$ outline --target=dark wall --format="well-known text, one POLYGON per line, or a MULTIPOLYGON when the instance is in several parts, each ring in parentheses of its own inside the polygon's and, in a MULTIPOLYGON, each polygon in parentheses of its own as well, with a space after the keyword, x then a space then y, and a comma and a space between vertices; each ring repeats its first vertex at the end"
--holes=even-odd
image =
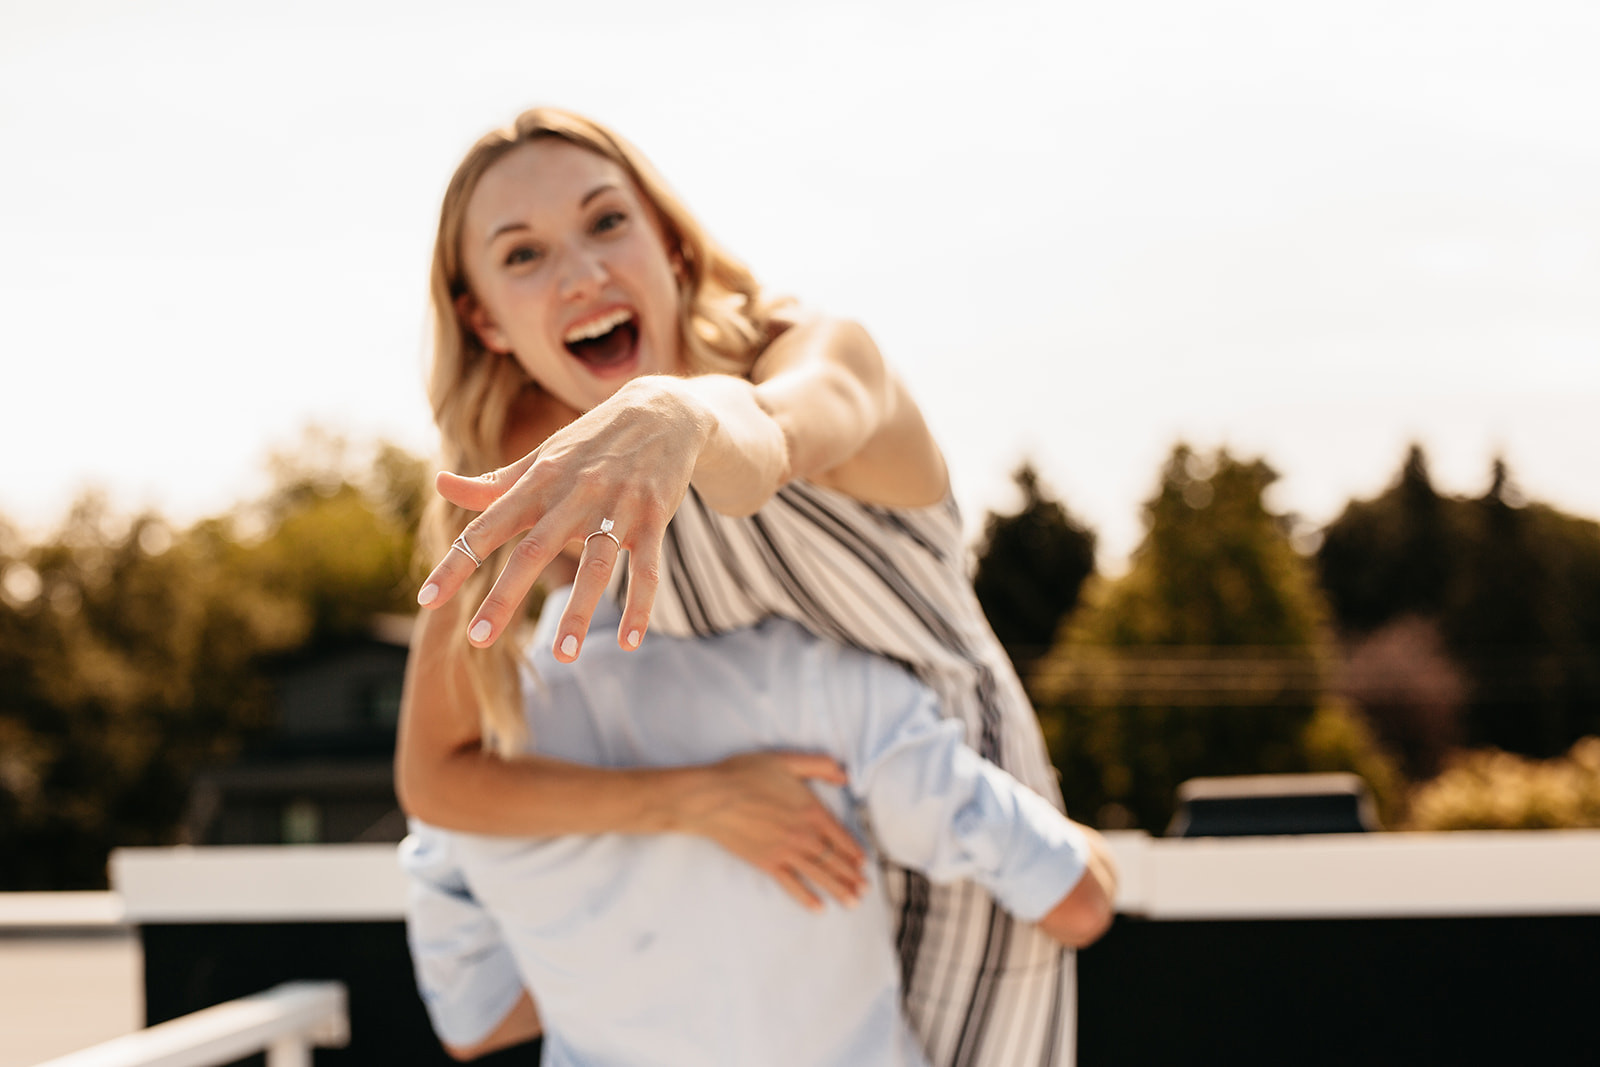
MULTIPOLYGON (((1154 922, 1121 917, 1104 940, 1079 956, 1079 1067, 1224 1063, 1232 1067, 1335 1064, 1559 1064, 1600 1062, 1600 1037, 1594 1026, 1594 961, 1600 958, 1600 916, 1302 921, 1154 922)), ((148 1022, 155 1023, 294 979, 341 979, 350 989, 352 1041, 348 1050, 316 1052, 319 1065, 446 1064, 415 990, 402 923, 151 925, 143 928, 148 1022)), ((537 1064, 536 1044, 478 1062, 537 1064)))
MULTIPOLYGON (((433 1034, 416 990, 403 922, 317 923, 149 924, 141 928, 145 973, 146 1025, 154 1025, 228 1000, 261 992, 284 981, 341 979, 348 987, 351 1039, 347 1049, 316 1049, 315 1063, 329 1067, 453 1064, 433 1034)), ((531 1065, 540 1062, 537 1042, 475 1061, 486 1066, 531 1065)), ((264 1055, 240 1062, 264 1065, 264 1055)))
POLYGON ((1122 916, 1102 941, 1079 955, 1079 1067, 1146 1064, 1220 1063, 1235 1067, 1258 1065, 1574 1064, 1600 1062, 1600 1034, 1596 1031, 1594 962, 1600 955, 1600 916, 1463 919, 1280 920, 1181 922, 1143 921, 1122 916))

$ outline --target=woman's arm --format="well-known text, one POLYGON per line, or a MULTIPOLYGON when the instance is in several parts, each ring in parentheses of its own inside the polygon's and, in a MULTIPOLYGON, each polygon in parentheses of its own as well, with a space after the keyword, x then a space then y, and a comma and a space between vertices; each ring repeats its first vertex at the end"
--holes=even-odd
MULTIPOLYGON (((795 325, 772 341, 747 380, 727 375, 639 378, 558 432, 520 461, 474 480, 441 474, 438 490, 457 505, 482 512, 463 534, 480 556, 528 531, 471 621, 476 644, 489 645, 503 632, 538 576, 571 544, 581 543, 603 518, 612 518, 621 547, 630 551, 628 598, 617 636, 630 649, 646 631, 660 569, 663 532, 692 484, 711 505, 731 515, 754 512, 789 479, 805 478, 875 503, 908 507, 936 503, 947 491, 944 463, 920 413, 863 329, 850 323, 822 320, 795 325)), ((579 654, 595 604, 620 554, 602 537, 586 548, 577 586, 556 633, 556 658, 568 662, 579 654)), ((473 568, 461 553, 449 553, 428 577, 418 600, 433 608, 447 603, 473 568)))
POLYGON ((406 812, 436 826, 468 832, 524 836, 553 836, 577 833, 689 833, 707 838, 772 876, 804 906, 821 906, 808 884, 842 901, 853 901, 862 890, 863 851, 804 783, 809 778, 843 785, 843 771, 827 757, 789 753, 752 753, 709 766, 659 769, 602 769, 534 756, 505 759, 484 750, 478 715, 466 675, 447 653, 450 632, 459 622, 459 611, 449 608, 419 615, 408 659, 396 750, 396 790, 406 812))
POLYGON ((793 327, 775 339, 754 367, 751 380, 758 405, 779 427, 785 439, 788 464, 783 480, 802 479, 828 486, 870 503, 893 507, 922 507, 940 502, 949 490, 944 460, 915 402, 897 376, 890 370, 868 332, 856 323, 839 320, 820 320, 793 327))

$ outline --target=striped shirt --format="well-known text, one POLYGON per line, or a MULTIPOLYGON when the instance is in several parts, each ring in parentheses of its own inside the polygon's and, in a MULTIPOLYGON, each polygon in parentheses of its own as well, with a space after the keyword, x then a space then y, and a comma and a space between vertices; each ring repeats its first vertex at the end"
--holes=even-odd
MULTIPOLYGON (((899 662, 935 691, 945 716, 964 722, 970 744, 1061 809, 1061 793, 1033 710, 1007 657, 982 614, 966 569, 960 517, 953 498, 927 509, 899 509, 867 505, 836 491, 793 481, 753 516, 734 518, 714 512, 691 490, 666 531, 661 579, 652 613, 651 629, 679 635, 709 635, 742 628, 772 614, 791 619, 817 634, 899 662)), ((885 863, 885 883, 896 912, 896 938, 907 1015, 935 1067, 1043 1067, 1072 1064, 1075 1027, 1074 957, 1032 925, 1015 920, 972 882, 936 886, 915 871, 885 863)))

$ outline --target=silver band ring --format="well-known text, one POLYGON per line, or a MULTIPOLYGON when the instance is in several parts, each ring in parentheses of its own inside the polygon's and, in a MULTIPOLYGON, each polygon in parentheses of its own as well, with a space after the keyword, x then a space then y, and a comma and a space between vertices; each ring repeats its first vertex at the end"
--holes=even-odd
POLYGON ((608 518, 602 518, 600 528, 586 537, 584 543, 586 548, 590 540, 597 536, 603 536, 609 538, 621 550, 620 540, 611 532, 614 526, 614 521, 608 518))
POLYGON ((472 561, 475 567, 482 566, 482 560, 473 551, 464 538, 464 533, 456 538, 451 544, 451 549, 459 551, 472 561))

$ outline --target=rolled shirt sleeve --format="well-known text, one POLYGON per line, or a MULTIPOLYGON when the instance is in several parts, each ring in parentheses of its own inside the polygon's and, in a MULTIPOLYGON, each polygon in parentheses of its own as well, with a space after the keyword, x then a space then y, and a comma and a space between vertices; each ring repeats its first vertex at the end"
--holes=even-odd
POLYGON ((935 695, 904 670, 862 655, 825 671, 836 709, 861 707, 861 693, 850 694, 848 687, 864 683, 867 688, 864 728, 854 732, 841 725, 841 751, 849 752, 851 787, 864 805, 881 848, 894 862, 921 871, 937 883, 969 879, 983 886, 1011 914, 1028 922, 1039 920, 1075 886, 1087 867, 1088 845, 1083 833, 1049 802, 965 745, 963 724, 938 717, 935 695))
POLYGON ((447 1045, 471 1046, 485 1039, 514 1007, 524 989, 511 954, 494 919, 470 891, 455 855, 456 842, 450 832, 412 820, 409 834, 399 847, 399 860, 408 882, 406 909, 407 932, 419 993, 438 1037, 447 1045))

